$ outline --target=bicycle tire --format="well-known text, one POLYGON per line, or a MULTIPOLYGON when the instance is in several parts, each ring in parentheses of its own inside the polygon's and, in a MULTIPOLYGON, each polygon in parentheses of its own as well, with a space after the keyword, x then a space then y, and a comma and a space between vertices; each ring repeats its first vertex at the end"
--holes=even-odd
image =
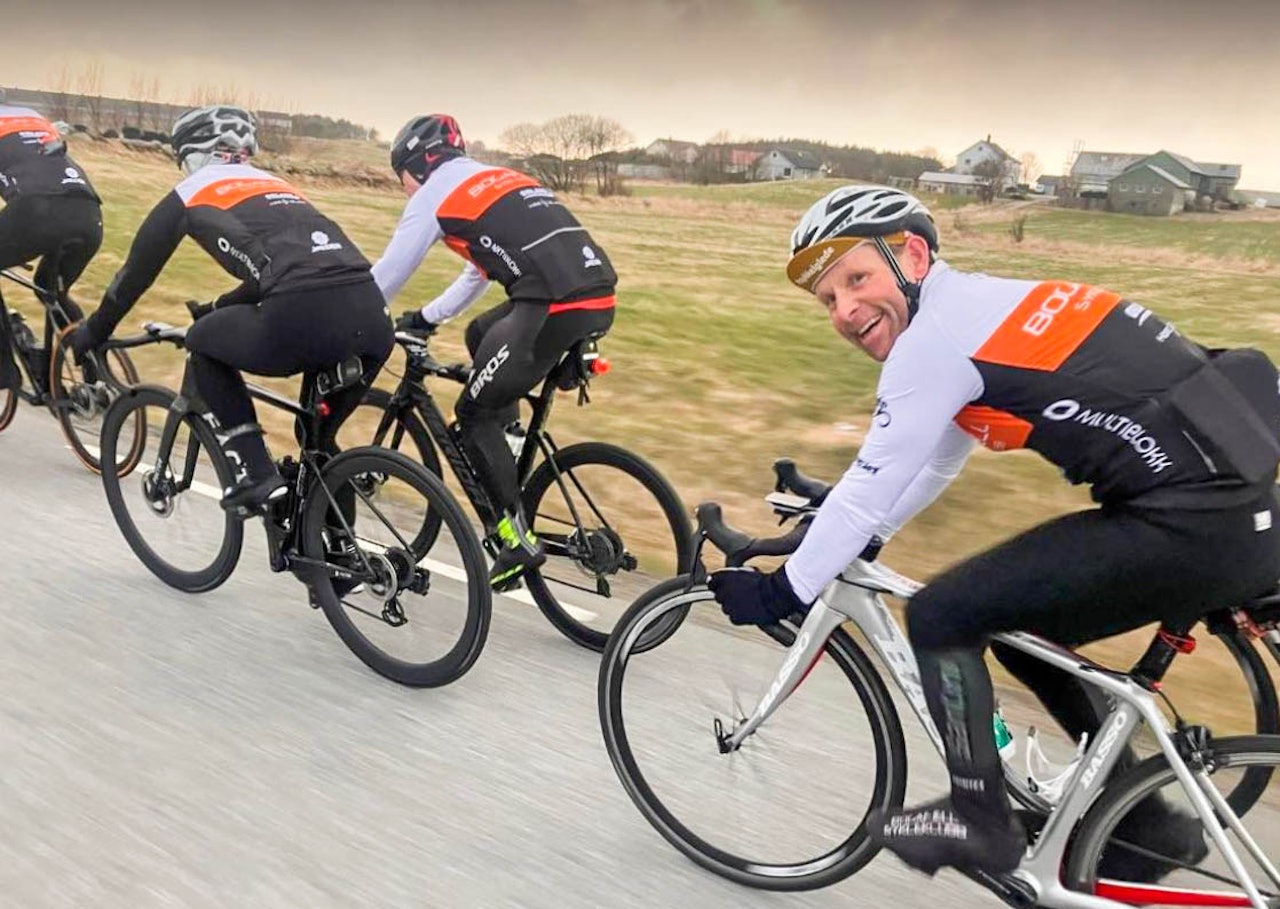
MULTIPOLYGON (((400 410, 386 431, 380 433, 375 429, 372 439, 363 443, 387 448, 413 457, 435 476, 444 479, 438 455, 427 430, 421 420, 410 406, 400 410), (412 451, 402 447, 406 436, 412 444, 412 451)), ((377 417, 371 419, 376 427, 380 426, 382 418, 391 408, 392 394, 383 389, 370 388, 355 411, 347 421, 348 425, 359 419, 363 408, 366 415, 370 409, 377 411, 377 417)), ((441 528, 441 517, 429 511, 414 546, 428 552, 441 528)))
POLYGON ((16 412, 18 400, 18 395, 16 389, 5 389, 0 391, 0 427, 0 432, 8 427, 12 421, 16 412))
MULTIPOLYGON (((384 677, 410 687, 437 687, 453 682, 466 673, 479 657, 487 637, 492 609, 484 552, 466 515, 440 479, 403 454, 379 447, 369 446, 344 451, 326 463, 319 476, 332 493, 363 474, 380 473, 393 476, 423 494, 449 530, 459 549, 467 584, 466 622, 457 643, 440 658, 420 664, 403 660, 384 652, 355 625, 334 589, 332 576, 322 571, 312 572, 308 582, 315 600, 342 641, 367 666, 384 677)), ((325 547, 322 534, 328 524, 329 496, 307 494, 299 529, 304 557, 325 562, 325 547)), ((419 562, 428 552, 414 550, 413 555, 419 562)))
MULTIPOLYGON (((1174 771, 1163 754, 1157 754, 1137 764, 1105 783, 1102 791, 1078 824, 1063 863, 1063 882, 1069 889, 1086 893, 1094 893, 1099 883, 1098 866, 1115 828, 1128 812, 1143 799, 1175 780, 1174 771)), ((1280 765, 1280 736, 1240 736, 1213 740, 1208 750, 1214 770, 1240 766, 1273 770, 1280 765)))
MULTIPOLYGON (((675 561, 670 568, 672 575, 686 574, 691 568, 693 529, 686 509, 676 491, 655 467, 640 456, 612 444, 600 442, 585 442, 568 446, 555 452, 552 460, 545 458, 531 474, 522 491, 523 507, 533 532, 541 537, 548 535, 545 521, 538 515, 548 493, 564 496, 556 481, 557 472, 570 475, 582 467, 600 466, 619 470, 637 482, 654 497, 667 524, 671 537, 675 561)), ((548 565, 527 573, 526 582, 530 593, 541 611, 556 629, 579 645, 598 652, 603 651, 609 639, 609 634, 598 630, 572 616, 550 585, 546 573, 553 560, 583 563, 570 556, 558 556, 548 552, 548 565)), ((679 613, 663 626, 653 629, 641 644, 645 649, 656 646, 676 631, 685 613, 679 613)), ((599 534, 600 530, 593 527, 589 534, 599 534)))
MULTIPOLYGON (((79 385, 83 370, 72 359, 68 362, 66 346, 59 337, 55 337, 54 350, 50 358, 49 391, 50 406, 72 451, 80 462, 93 473, 102 473, 102 459, 89 448, 100 439, 83 440, 73 420, 73 414, 78 415, 83 411, 76 408, 62 380, 64 369, 69 368, 79 385)), ((109 349, 98 355, 99 362, 106 365, 112 381, 107 383, 107 394, 118 396, 120 386, 131 387, 139 384, 139 375, 126 351, 119 349, 109 349)), ((134 425, 134 441, 115 468, 121 476, 128 475, 138 463, 145 440, 145 421, 134 425)))
MULTIPOLYGON (((1274 683, 1250 636, 1240 629, 1233 626, 1227 631, 1214 633, 1236 660, 1245 678, 1254 705, 1255 733, 1259 735, 1280 735, 1280 705, 1274 683)), ((1238 815, 1244 815, 1264 793, 1272 775, 1272 770, 1259 766, 1247 768, 1240 782, 1227 796, 1227 801, 1238 815)))
MULTIPOLYGON (((597 687, 598 711, 607 751, 625 790, 652 826, 685 856, 715 874, 752 888, 781 891, 809 890, 829 886, 853 874, 867 864, 880 850, 868 838, 864 820, 845 840, 823 857, 786 865, 770 865, 732 855, 705 841, 687 827, 659 800, 642 773, 629 743, 622 714, 622 691, 629 657, 642 652, 631 643, 644 637, 633 628, 642 626, 650 614, 667 608, 664 603, 684 595, 688 576, 666 580, 642 594, 620 619, 603 653, 597 687)), ((828 641, 824 652, 836 663, 854 688, 871 725, 876 752, 876 770, 871 808, 894 809, 902 804, 906 789, 907 753, 900 720, 888 690, 870 658, 847 632, 837 627, 828 641)), ((795 627, 785 626, 783 644, 794 641, 795 627)), ((699 585, 692 590, 712 600, 711 592, 699 585)))
MULTIPOLYGON (((126 503, 121 481, 124 475, 111 469, 101 472, 106 496, 114 518, 129 546, 146 567, 162 581, 172 587, 190 593, 206 592, 219 586, 231 575, 238 562, 243 542, 243 522, 230 513, 223 513, 223 536, 217 552, 208 565, 198 570, 188 570, 171 565, 146 540, 133 518, 126 503)), ((102 457, 105 463, 114 463, 119 431, 133 410, 151 406, 168 410, 176 398, 174 393, 161 387, 141 385, 131 388, 114 401, 105 416, 102 434, 102 457)), ((233 472, 211 428, 197 414, 185 414, 182 419, 198 445, 206 451, 213 465, 221 488, 227 488, 234 483, 233 472)), ((187 490, 184 495, 200 495, 195 490, 187 490)))

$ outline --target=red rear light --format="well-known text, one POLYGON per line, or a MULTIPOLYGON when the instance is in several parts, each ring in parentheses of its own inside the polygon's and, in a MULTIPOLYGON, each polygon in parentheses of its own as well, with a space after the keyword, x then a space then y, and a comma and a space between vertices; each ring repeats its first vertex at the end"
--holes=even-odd
POLYGON ((602 375, 611 371, 611 364, 607 358, 599 357, 591 362, 590 371, 596 375, 602 375))
POLYGON ((317 407, 317 412, 321 418, 325 418, 329 417, 332 411, 330 405, 325 401, 320 401, 317 407))

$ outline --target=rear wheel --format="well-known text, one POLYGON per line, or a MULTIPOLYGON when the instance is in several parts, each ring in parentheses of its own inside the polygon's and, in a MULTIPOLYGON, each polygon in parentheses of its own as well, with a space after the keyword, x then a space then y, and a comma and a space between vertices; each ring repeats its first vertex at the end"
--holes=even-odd
MULTIPOLYGON (((654 466, 637 455, 608 443, 586 442, 560 449, 534 469, 522 492, 524 510, 532 530, 546 546, 547 560, 541 568, 527 575, 528 590, 540 609, 558 630, 579 645, 602 651, 619 616, 639 595, 660 581, 689 571, 693 528, 678 494, 654 466)), ((653 647, 677 628, 685 613, 678 609, 649 630, 641 646, 653 647)))
POLYGON ((314 598, 341 639, 370 668, 395 682, 414 687, 436 687, 457 680, 476 662, 487 636, 492 606, 483 552, 467 517, 440 480, 408 457, 376 447, 367 446, 346 451, 329 461, 308 492, 300 528, 302 552, 313 568, 307 578, 314 598), (438 515, 438 530, 425 545, 420 531, 426 513, 438 515))
POLYGON ((127 391, 112 404, 104 417, 102 439, 103 484, 111 511, 124 537, 138 558, 164 583, 187 592, 203 592, 217 587, 229 577, 238 561, 243 539, 243 522, 220 507, 221 491, 234 483, 233 473, 210 427, 199 415, 189 413, 177 418, 170 409, 176 395, 161 387, 141 386, 127 391), (121 445, 138 446, 138 455, 131 459, 119 456, 121 445), (130 472, 110 467, 131 460, 130 472), (140 443, 134 436, 137 426, 145 427, 140 443))
MULTIPOLYGON (((84 367, 77 364, 67 345, 55 339, 50 366, 50 405, 72 450, 80 461, 91 471, 101 473, 99 445, 106 411, 125 388, 137 385, 139 378, 133 363, 123 350, 111 349, 90 356, 84 367), (104 368, 107 375, 98 374, 104 368)), ((134 422, 120 427, 115 450, 116 472, 123 475, 131 472, 140 457, 146 431, 142 410, 134 413, 134 422)))
MULTIPOLYGON (((1242 846, 1242 839, 1228 831, 1227 837, 1242 861, 1244 875, 1232 868, 1210 837, 1164 755, 1154 756, 1107 782, 1102 793, 1079 824, 1065 862, 1064 884, 1072 890, 1134 904, 1248 906, 1244 890, 1245 877, 1260 891, 1265 904, 1275 905, 1280 898, 1280 876, 1242 846)), ((1270 779, 1280 761, 1280 738, 1273 736, 1244 736, 1213 741, 1205 751, 1207 784, 1222 797, 1239 787, 1241 777, 1253 770, 1262 770, 1270 779)), ((1273 784, 1239 823, 1270 863, 1280 859, 1280 795, 1273 784)))

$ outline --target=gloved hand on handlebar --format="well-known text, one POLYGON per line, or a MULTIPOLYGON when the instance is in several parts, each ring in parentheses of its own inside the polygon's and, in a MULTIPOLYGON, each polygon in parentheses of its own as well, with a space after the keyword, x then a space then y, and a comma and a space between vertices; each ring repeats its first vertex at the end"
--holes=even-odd
POLYGON ((803 603, 795 594, 783 566, 772 572, 763 573, 753 568, 725 568, 710 574, 707 584, 724 612, 734 625, 760 625, 775 624, 796 613, 807 614, 810 604, 803 603))
POLYGON ((395 331, 406 331, 428 336, 434 334, 438 327, 436 323, 429 322, 424 318, 420 309, 414 309, 403 312, 396 320, 394 324, 395 331))
POLYGON ((187 300, 185 305, 192 318, 193 321, 197 321, 204 316, 213 312, 215 308, 214 303, 210 302, 201 302, 193 300, 187 300))
POLYGON ((77 363, 83 362, 83 358, 87 353, 101 348, 107 339, 99 337, 93 326, 92 320, 87 319, 82 321, 68 331, 64 340, 74 353, 77 363))

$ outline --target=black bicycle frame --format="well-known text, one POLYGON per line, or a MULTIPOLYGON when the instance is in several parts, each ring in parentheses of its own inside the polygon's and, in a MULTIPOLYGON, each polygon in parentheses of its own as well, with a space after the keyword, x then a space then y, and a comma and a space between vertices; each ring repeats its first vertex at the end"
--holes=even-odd
MULTIPOLYGON (((493 528, 500 517, 468 457, 449 430, 443 413, 424 381, 429 374, 459 382, 459 377, 448 367, 432 367, 433 362, 423 349, 406 348, 407 356, 406 371, 379 423, 375 439, 383 439, 399 415, 415 409, 422 417, 430 436, 449 464, 473 507, 486 527, 493 528)), ((552 456, 558 449, 545 427, 556 391, 554 383, 547 378, 538 394, 526 394, 523 399, 531 405, 532 413, 526 439, 536 440, 536 446, 525 445, 517 462, 517 483, 522 488, 533 471, 536 452, 540 451, 554 464, 552 456)), ((393 438, 392 447, 400 440, 393 438)))

